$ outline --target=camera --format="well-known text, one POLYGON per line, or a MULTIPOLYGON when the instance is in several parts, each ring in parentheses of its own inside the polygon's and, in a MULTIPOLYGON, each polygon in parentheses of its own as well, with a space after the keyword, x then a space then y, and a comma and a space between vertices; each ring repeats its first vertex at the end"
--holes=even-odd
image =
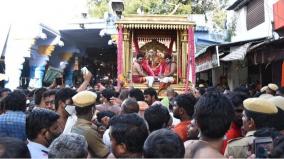
POLYGON ((273 141, 271 137, 258 137, 254 139, 253 146, 253 152, 256 156, 256 158, 268 158, 270 155, 273 148, 273 141))

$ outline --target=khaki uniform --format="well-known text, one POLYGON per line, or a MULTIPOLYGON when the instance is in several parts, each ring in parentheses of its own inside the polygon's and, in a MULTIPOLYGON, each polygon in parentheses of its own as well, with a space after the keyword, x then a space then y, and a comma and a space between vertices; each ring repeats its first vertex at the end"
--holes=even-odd
POLYGON ((78 118, 77 122, 76 123, 73 127, 71 131, 73 133, 79 134, 84 136, 86 138, 88 145, 89 152, 91 153, 92 157, 105 157, 108 155, 109 151, 107 147, 103 142, 94 126, 93 127, 92 122, 88 121, 87 120, 78 118))
POLYGON ((255 132, 256 131, 251 131, 247 132, 246 136, 241 138, 231 139, 233 140, 228 141, 228 144, 224 154, 224 156, 228 158, 229 157, 231 156, 235 158, 247 158, 250 153, 248 152, 252 150, 252 148, 253 142, 255 138, 253 135, 255 132))

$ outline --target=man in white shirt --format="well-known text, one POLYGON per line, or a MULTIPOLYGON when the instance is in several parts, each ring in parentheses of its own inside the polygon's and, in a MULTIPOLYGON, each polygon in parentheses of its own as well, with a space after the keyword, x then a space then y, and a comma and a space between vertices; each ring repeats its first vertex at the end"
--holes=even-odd
POLYGON ((43 145, 39 144, 40 143, 33 142, 29 140, 28 141, 28 147, 31 154, 31 158, 48 158, 48 150, 49 152, 48 148, 43 145))
POLYGON ((56 113, 50 110, 42 108, 36 108, 27 116, 26 123, 26 127, 28 142, 28 146, 31 156, 31 158, 48 158, 48 147, 54 139, 60 135, 62 131, 59 126, 58 123, 59 115, 56 113))
POLYGON ((67 120, 65 126, 63 133, 63 134, 67 134, 71 133, 71 131, 73 127, 77 121, 78 117, 77 118, 76 113, 75 106, 69 105, 68 104, 65 108, 65 109, 68 113, 69 115, 67 120))

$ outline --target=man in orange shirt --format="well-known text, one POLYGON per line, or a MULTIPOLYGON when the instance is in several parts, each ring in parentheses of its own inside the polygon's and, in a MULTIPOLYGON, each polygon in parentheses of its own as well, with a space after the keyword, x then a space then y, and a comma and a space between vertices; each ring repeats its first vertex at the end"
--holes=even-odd
POLYGON ((184 143, 187 139, 188 141, 188 135, 187 133, 188 127, 191 122, 192 116, 194 112, 194 106, 196 102, 196 98, 191 94, 181 94, 183 95, 178 95, 174 101, 173 109, 173 113, 174 117, 180 119, 181 122, 174 127, 173 129, 178 135, 182 140, 184 143))
POLYGON ((164 89, 165 89, 169 86, 171 86, 169 85, 175 81, 175 80, 173 76, 176 72, 177 68, 177 66, 175 62, 173 62, 172 57, 170 54, 166 54, 164 58, 165 58, 165 62, 162 66, 161 71, 159 74, 159 78, 158 78, 160 82, 158 93, 164 89))

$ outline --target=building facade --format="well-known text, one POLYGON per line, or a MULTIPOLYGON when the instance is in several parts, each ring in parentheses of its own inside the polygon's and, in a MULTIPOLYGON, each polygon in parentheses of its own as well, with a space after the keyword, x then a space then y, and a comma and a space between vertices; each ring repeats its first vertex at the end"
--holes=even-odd
POLYGON ((273 4, 277 1, 273 0, 236 0, 232 5, 228 7, 228 11, 232 11, 230 15, 235 22, 236 24, 235 36, 232 37, 232 42, 247 40, 262 38, 268 37, 272 37, 273 27, 273 23, 274 19, 273 14, 273 4))

